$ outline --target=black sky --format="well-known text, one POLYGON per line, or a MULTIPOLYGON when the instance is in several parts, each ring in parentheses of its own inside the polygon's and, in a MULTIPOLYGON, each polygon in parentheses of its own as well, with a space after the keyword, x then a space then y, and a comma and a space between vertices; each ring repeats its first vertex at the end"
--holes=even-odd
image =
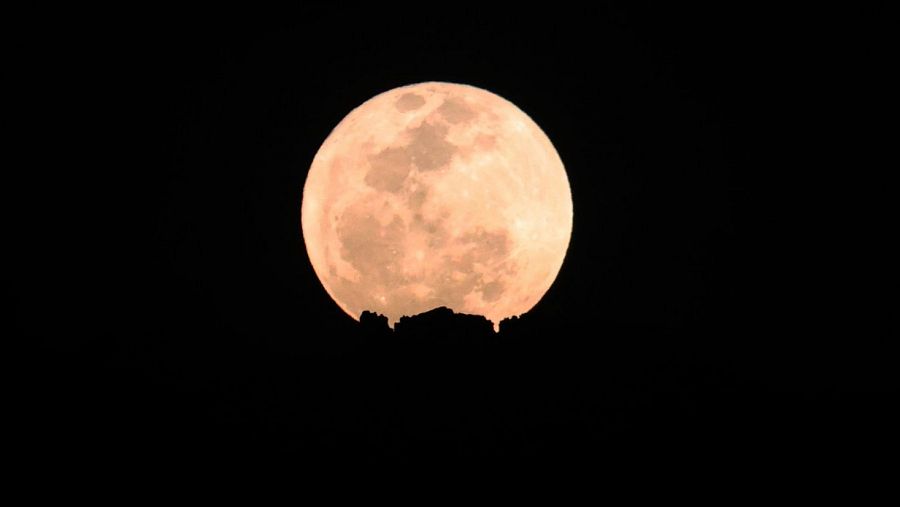
MULTIPOLYGON (((387 10, 385 7, 302 7, 285 13, 131 12, 109 21, 71 24, 56 19, 32 33, 31 46, 42 58, 25 58, 31 128, 44 137, 21 175, 29 191, 14 215, 15 251, 10 277, 16 336, 37 347, 24 388, 41 401, 31 406, 47 455, 69 456, 84 450, 127 458, 148 455, 167 460, 181 450, 195 457, 246 454, 299 455, 308 452, 406 459, 409 456, 457 453, 531 456, 587 452, 636 434, 666 435, 652 441, 661 445, 685 433, 698 440, 703 420, 727 428, 697 446, 708 449, 741 441, 801 442, 802 450, 818 449, 819 437, 851 449, 862 438, 870 446, 885 445, 891 423, 888 395, 896 390, 895 342, 860 315, 882 312, 855 280, 868 277, 860 206, 878 206, 878 198, 859 200, 858 183, 843 167, 843 150, 869 125, 859 111, 868 110, 873 94, 862 50, 869 42, 846 34, 860 27, 846 19, 843 23, 817 24, 816 12, 788 16, 783 12, 724 7, 614 5, 506 10, 481 5, 387 10), (475 422, 459 423, 442 433, 397 429, 416 416, 386 414, 383 396, 406 402, 424 394, 363 394, 353 388, 380 371, 358 366, 385 354, 359 345, 359 328, 328 297, 313 273, 300 235, 300 192, 314 154, 330 131, 353 108, 377 93, 408 83, 450 80, 494 91, 530 114, 552 140, 567 169, 574 200, 573 242, 556 283, 529 316, 542 337, 526 345, 507 342, 492 357, 513 375, 512 399, 529 397, 514 385, 528 386, 542 402, 496 408, 516 424, 486 429, 475 422), (868 91, 842 84, 849 74, 868 91), (381 420, 390 439, 372 428, 381 420), (367 416, 357 423, 332 418, 367 416)), ((463 363, 457 371, 410 351, 396 353, 447 372, 490 369, 461 344, 446 353, 463 363)), ((457 414, 486 408, 453 401, 457 414)))

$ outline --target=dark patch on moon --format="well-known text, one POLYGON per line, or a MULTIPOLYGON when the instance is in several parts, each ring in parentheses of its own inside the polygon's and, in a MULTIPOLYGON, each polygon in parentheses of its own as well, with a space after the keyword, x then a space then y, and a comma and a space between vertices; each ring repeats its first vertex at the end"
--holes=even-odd
POLYGON ((504 288, 502 283, 496 280, 485 284, 482 288, 482 297, 485 302, 493 302, 499 299, 502 294, 503 294, 504 288))
POLYGON ((424 98, 417 94, 413 93, 405 93, 396 101, 395 105, 398 110, 402 112, 408 112, 419 108, 426 103, 424 98))
POLYGON ((398 192, 402 187, 405 180, 411 169, 411 160, 407 150, 400 148, 387 148, 376 155, 369 157, 370 169, 365 176, 365 182, 370 186, 378 190, 389 192, 398 192))
POLYGON ((416 232, 426 235, 428 248, 434 249, 439 248, 446 244, 448 233, 443 223, 442 219, 432 220, 428 220, 423 217, 421 213, 415 213, 409 228, 410 232, 416 232))
POLYGON ((450 97, 445 100, 438 109, 438 111, 448 123, 454 124, 467 121, 473 119, 477 114, 466 104, 462 98, 450 97))
POLYGON ((406 148, 412 161, 420 171, 430 171, 438 169, 450 162, 453 154, 456 150, 456 146, 446 141, 447 130, 446 126, 423 123, 418 127, 410 130, 411 142, 406 148))
POLYGON ((363 213, 349 208, 341 218, 337 232, 342 247, 340 256, 349 263, 366 279, 390 286, 394 286, 401 282, 400 268, 403 252, 398 250, 406 231, 406 227, 400 216, 395 216, 387 226, 383 226, 370 214, 363 213))
POLYGON ((408 204, 411 210, 420 210, 427 198, 427 189, 423 187, 422 187, 410 192, 408 196, 408 204))

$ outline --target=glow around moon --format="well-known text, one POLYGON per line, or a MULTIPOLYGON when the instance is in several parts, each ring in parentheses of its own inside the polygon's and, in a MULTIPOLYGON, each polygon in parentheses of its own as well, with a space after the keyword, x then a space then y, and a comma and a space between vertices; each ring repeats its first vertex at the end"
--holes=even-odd
POLYGON ((402 316, 412 316, 443 305, 459 313, 481 315, 494 322, 529 311, 548 290, 560 270, 570 239, 573 213, 570 186, 562 163, 550 140, 529 117, 509 101, 487 91, 466 85, 430 82, 393 89, 368 100, 345 117, 323 143, 313 161, 303 190, 302 231, 312 266, 326 290, 339 306, 357 321, 364 309, 386 315, 392 327, 402 316))

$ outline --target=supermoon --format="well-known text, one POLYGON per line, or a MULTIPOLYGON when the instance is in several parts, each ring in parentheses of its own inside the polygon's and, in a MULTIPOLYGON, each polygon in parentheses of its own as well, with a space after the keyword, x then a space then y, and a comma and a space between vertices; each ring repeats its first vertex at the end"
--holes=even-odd
POLYGON ((459 84, 429 82, 393 89, 376 96, 354 109, 336 126, 315 155, 304 186, 301 214, 302 232, 311 264, 327 292, 346 313, 357 320, 365 309, 387 316, 391 327, 403 316, 412 316, 444 305, 458 313, 481 315, 493 322, 496 331, 501 320, 527 312, 541 299, 558 275, 570 241, 573 213, 570 187, 562 161, 547 136, 526 114, 510 102, 486 90, 459 84))

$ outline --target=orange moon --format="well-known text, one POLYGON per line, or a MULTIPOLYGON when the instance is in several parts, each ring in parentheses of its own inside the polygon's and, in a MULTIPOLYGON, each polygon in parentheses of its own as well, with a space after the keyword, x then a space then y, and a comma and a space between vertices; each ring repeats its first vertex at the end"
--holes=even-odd
POLYGON ((483 89, 460 84, 429 82, 396 88, 377 95, 350 112, 332 131, 314 157, 304 186, 301 213, 302 232, 311 264, 327 292, 346 313, 358 320, 364 309, 385 315, 392 327, 402 316, 412 316, 443 305, 458 313, 481 315, 492 321, 496 330, 501 319, 526 313, 541 299, 556 278, 565 257, 571 235, 573 210, 570 187, 564 167, 551 142, 534 121, 512 103, 483 89))

